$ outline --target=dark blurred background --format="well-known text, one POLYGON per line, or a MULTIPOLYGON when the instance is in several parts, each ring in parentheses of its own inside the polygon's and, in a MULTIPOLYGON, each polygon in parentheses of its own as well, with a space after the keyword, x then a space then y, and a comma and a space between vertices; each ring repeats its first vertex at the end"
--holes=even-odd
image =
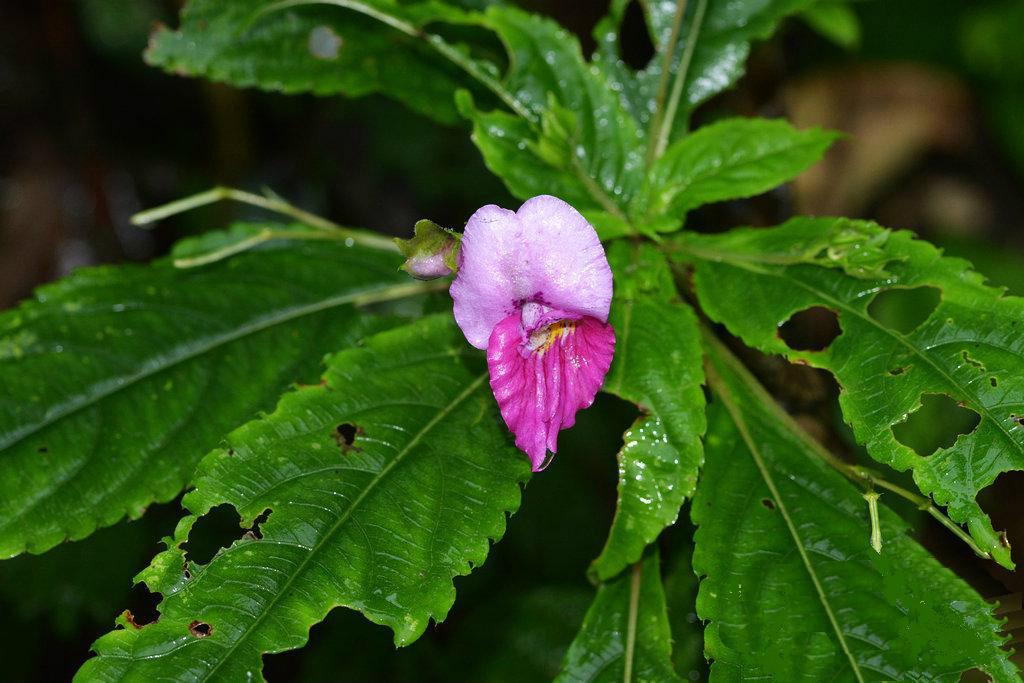
MULTIPOLYGON (((339 222, 404 235, 421 216, 458 227, 482 203, 516 204, 501 184, 486 171, 465 130, 441 128, 386 99, 285 97, 170 76, 144 66, 140 56, 154 21, 175 24, 175 0, 41 0, 0 5, 0 306, 11 306, 37 286, 83 265, 147 260, 161 255, 180 236, 225 226, 231 219, 261 215, 251 208, 222 204, 176 217, 147 232, 129 226, 130 214, 222 183, 256 191, 263 186, 339 222)), ((756 47, 741 86, 701 107, 698 122, 728 111, 747 115, 786 116, 800 126, 823 125, 849 133, 825 160, 790 186, 750 201, 725 203, 700 210, 691 225, 717 230, 743 224, 770 225, 797 211, 871 218, 892 227, 908 227, 971 261, 994 282, 1024 295, 1024 1, 866 0, 852 4, 860 22, 860 36, 842 47, 795 18, 773 39, 756 47)), ((582 416, 550 470, 530 484, 522 509, 484 567, 457 583, 460 597, 449 619, 411 647, 393 656, 388 631, 339 609, 313 630, 307 650, 264 658, 270 681, 526 681, 550 679, 593 594, 583 572, 602 545, 615 500, 614 455, 631 415, 606 396, 582 416)), ((0 562, 0 607, 4 681, 67 681, 86 656, 91 640, 112 627, 114 615, 129 607, 141 622, 154 617, 154 599, 130 580, 148 562, 181 513, 177 502, 153 507, 143 520, 119 525, 40 556, 0 562)), ((859 457, 836 411, 836 386, 826 374, 748 353, 760 376, 809 430, 839 453, 859 457)), ((1019 635, 1021 578, 977 560, 911 508, 900 510, 917 525, 920 539, 988 598, 1008 596, 1009 632, 1019 635)), ((1024 548, 1024 478, 1009 472, 982 494, 987 511, 1024 548)), ((927 404, 900 438, 927 453, 960 428, 955 405, 927 404)), ((592 48, 589 35, 606 2, 522 2, 557 18, 592 48)), ((196 527, 191 551, 200 560, 237 535, 237 516, 221 510, 196 527)), ((624 28, 624 58, 642 65, 651 50, 634 2, 624 28)), ((692 657, 700 643, 678 643, 681 675, 699 681, 705 674, 692 657)), ((802 321, 793 333, 811 345, 829 334, 827 317, 802 321)), ((683 547, 690 529, 680 523, 668 544, 683 547)), ((895 302, 892 315, 914 315, 915 302, 895 302)), ((673 610, 673 621, 693 620, 688 606, 673 610)))

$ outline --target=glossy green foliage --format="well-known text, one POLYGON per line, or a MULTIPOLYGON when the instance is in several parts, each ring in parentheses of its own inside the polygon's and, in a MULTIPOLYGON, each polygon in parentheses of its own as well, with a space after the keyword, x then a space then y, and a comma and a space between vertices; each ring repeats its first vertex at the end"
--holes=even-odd
POLYGON ((504 180, 512 193, 521 198, 554 191, 600 224, 624 225, 625 209, 643 181, 644 142, 636 123, 623 109, 618 98, 600 72, 587 64, 577 39, 549 19, 508 8, 490 8, 486 24, 498 34, 509 50, 511 67, 506 78, 506 87, 529 110, 540 124, 502 111, 480 112, 464 94, 460 99, 460 111, 474 122, 473 138, 480 149, 489 168, 504 180))
POLYGON ((722 345, 710 343, 708 374, 715 400, 710 409, 706 465, 691 511, 697 527, 694 570, 702 576, 696 610, 707 623, 705 630, 706 655, 712 660, 710 680, 731 683, 746 681, 930 681, 956 683, 965 669, 980 668, 998 682, 1019 681, 988 603, 914 541, 906 524, 883 505, 880 511, 883 546, 880 555, 869 546, 868 508, 858 489, 824 461, 813 443, 722 345))
POLYGON ((890 232, 866 222, 857 224, 868 250, 883 250, 868 255, 869 271, 884 261, 885 277, 854 277, 847 272, 859 262, 861 251, 849 243, 834 259, 826 253, 814 256, 810 264, 781 265, 774 256, 759 257, 757 249, 743 246, 747 240, 793 245, 814 226, 823 234, 850 226, 849 220, 801 219, 767 231, 746 231, 715 236, 687 236, 681 243, 682 253, 696 265, 696 290, 705 312, 753 347, 833 371, 841 386, 840 406, 855 435, 874 458, 899 470, 911 469, 919 489, 947 508, 951 519, 966 524, 980 547, 1003 565, 1012 567, 1008 539, 996 533, 975 497, 1002 472, 1024 469, 1024 390, 1020 378, 1024 339, 1018 328, 1024 324, 1024 299, 1004 295, 1002 291, 988 286, 966 261, 945 257, 934 246, 914 238, 910 232, 890 232), (923 395, 945 395, 978 415, 980 422, 974 430, 934 453, 922 455, 898 441, 892 429, 920 407, 923 395), (822 351, 793 350, 779 337, 778 328, 794 314, 818 305, 836 312, 843 333, 822 351), (936 308, 914 330, 901 329, 880 318, 871 306, 881 291, 934 287, 942 297, 936 308))
POLYGON ((609 254, 617 289, 609 319, 617 333, 616 353, 603 389, 638 405, 642 414, 626 433, 620 454, 617 509, 606 545, 590 570, 598 580, 607 580, 641 558, 644 548, 676 520, 681 505, 693 492, 704 455, 700 439, 705 429, 702 356, 697 319, 691 308, 678 298, 666 260, 652 244, 631 244, 623 241, 610 245, 609 254))
MULTIPOLYGON (((473 137, 490 169, 522 200, 541 193, 555 194, 576 206, 596 225, 604 238, 641 231, 677 229, 685 211, 710 201, 750 196, 790 179, 820 157, 832 137, 819 131, 781 131, 782 122, 737 121, 678 142, 650 171, 653 182, 644 184, 658 131, 648 129, 651 112, 668 126, 665 144, 685 129, 688 108, 731 84, 739 76, 752 38, 767 36, 781 18, 811 3, 807 0, 735 3, 713 0, 699 16, 694 2, 684 24, 698 27, 692 36, 682 30, 672 45, 671 67, 678 70, 688 40, 695 40, 681 112, 666 101, 669 82, 660 83, 664 57, 659 51, 646 70, 634 74, 617 59, 618 27, 625 4, 613 3, 611 15, 599 27, 600 49, 594 64, 588 63, 575 38, 551 20, 507 6, 491 6, 481 13, 438 2, 393 3, 386 0, 302 0, 280 3, 248 0, 227 3, 193 0, 183 10, 179 30, 158 30, 147 53, 149 61, 172 71, 238 84, 294 92, 362 94, 380 90, 439 120, 452 122, 453 95, 458 91, 457 109, 473 123, 473 137), (445 23, 472 27, 495 34, 507 52, 504 57, 479 45, 453 45, 431 30, 445 23), (470 90, 489 102, 479 107, 470 90)), ((652 35, 664 49, 675 11, 664 3, 645 3, 652 35)))
POLYGON ((797 130, 784 120, 735 118, 720 121, 703 127, 675 143, 650 168, 642 195, 637 198, 631 211, 633 215, 642 215, 660 230, 676 230, 688 211, 701 205, 726 199, 743 198, 763 193, 791 179, 819 160, 837 137, 836 133, 817 129, 797 130))
POLYGON ((437 20, 460 21, 467 15, 457 7, 435 2, 396 3, 383 0, 325 3, 276 3, 266 0, 190 0, 182 10, 178 29, 157 28, 144 55, 148 63, 179 75, 197 76, 241 87, 255 87, 287 93, 311 92, 320 95, 343 94, 355 97, 379 91, 442 123, 458 121, 451 94, 459 87, 469 87, 473 79, 423 39, 412 35, 428 22, 437 20), (261 12, 274 5, 290 5, 274 11, 261 12))
POLYGON ((188 561, 182 547, 196 517, 183 518, 169 547, 137 578, 164 595, 158 621, 139 629, 128 626, 102 637, 95 646, 99 656, 87 662, 76 678, 81 681, 240 681, 260 679, 261 654, 300 647, 307 641, 309 629, 336 606, 348 606, 393 629, 398 646, 416 640, 432 619, 442 621, 455 599, 452 577, 465 574, 485 560, 490 543, 503 535, 507 515, 516 510, 530 465, 513 445, 489 390, 483 355, 468 346, 449 315, 438 315, 371 338, 361 348, 346 350, 330 358, 323 384, 286 394, 273 414, 249 423, 227 436, 227 447, 210 453, 200 465, 184 505, 197 517, 226 502, 236 508, 247 528, 268 510, 270 516, 203 566, 188 561))
POLYGON ((754 228, 740 228, 716 235, 710 242, 704 237, 685 232, 676 238, 684 253, 692 252, 709 261, 718 259, 776 265, 815 264, 828 268, 837 268, 855 278, 884 278, 890 275, 885 269, 887 264, 898 259, 886 247, 892 231, 880 230, 874 222, 842 218, 826 218, 797 217, 785 222, 783 229, 769 230, 754 228))
MULTIPOLYGON (((552 19, 489 0, 186 0, 177 29, 156 29, 145 58, 169 72, 284 93, 385 94, 444 124, 466 123, 486 164, 518 198, 555 194, 585 213, 605 241, 615 287, 610 316, 618 346, 603 388, 597 403, 564 438, 568 447, 548 472, 546 506, 530 509, 511 539, 511 570, 459 591, 472 596, 459 624, 393 668, 434 675, 454 657, 467 680, 543 679, 558 671, 558 682, 803 681, 957 681, 964 669, 980 668, 999 683, 1020 683, 989 605, 911 539, 908 525, 883 505, 877 528, 860 491, 839 472, 858 476, 808 438, 700 321, 695 307, 752 346, 834 372, 846 418, 874 459, 905 471, 972 536, 983 553, 1010 567, 1009 543, 995 531, 975 499, 1001 472, 1024 469, 1024 388, 1021 384, 1024 302, 986 285, 968 266, 909 236, 861 220, 800 218, 775 229, 667 236, 704 204, 756 196, 791 180, 821 158, 837 134, 767 119, 725 118, 688 133, 694 108, 737 82, 751 45, 795 14, 843 45, 856 41, 856 19, 839 0, 699 0, 638 3, 655 49, 651 62, 636 71, 621 59, 619 32, 630 0, 614 0, 595 30, 595 56, 552 19), (958 439, 921 455, 900 436, 910 415, 939 397, 979 417, 958 439), (815 306, 836 312, 842 333, 821 351, 800 350, 779 331, 793 315, 815 306), (936 291, 938 305, 902 329, 877 304, 892 290, 936 291), (607 536, 594 519, 612 512, 611 454, 623 429, 615 510, 607 536), (605 541, 588 574, 598 589, 586 615, 583 569, 605 541), (689 497, 696 530, 676 518, 689 497), (705 383, 717 398, 706 415, 705 383)), ((410 282, 388 239, 311 228, 246 224, 184 241, 153 266, 81 270, 0 319, 0 557, 48 548, 171 498, 189 484, 185 517, 138 581, 162 596, 157 621, 139 626, 127 611, 97 642, 77 681, 262 681, 265 655, 301 648, 333 607, 350 607, 404 646, 447 617, 455 599, 454 580, 484 562, 518 503, 531 470, 497 411, 483 354, 469 346, 448 312, 423 318, 422 296, 447 285, 410 282), (230 509, 242 524, 208 561, 199 555, 207 526, 230 509), (413 312, 417 323, 374 312, 413 312)), ((450 236, 424 231, 400 247, 414 257, 442 252, 450 236)), ((384 644, 342 643, 353 658, 386 657, 384 644)), ((372 663, 345 672, 353 677, 381 669, 372 663)))
POLYGON ((609 683, 623 681, 635 683, 678 683, 682 680, 673 671, 671 660, 672 641, 661 577, 659 552, 652 546, 642 561, 614 580, 599 587, 595 599, 587 613, 580 631, 567 652, 561 672, 554 683, 609 683))
POLYGON ((641 3, 656 52, 648 65, 638 72, 632 71, 621 59, 616 35, 628 4, 628 0, 613 0, 608 17, 597 26, 594 33, 599 47, 595 61, 607 75, 614 90, 620 93, 625 107, 637 120, 642 130, 656 137, 664 125, 666 142, 670 143, 686 134, 690 114, 694 107, 735 84, 742 75, 752 41, 770 37, 782 19, 816 4, 817 0, 750 0, 739 2, 724 0, 691 0, 687 2, 645 2, 641 3), (675 79, 682 73, 685 80, 680 85, 679 105, 673 117, 660 117, 657 112, 658 90, 664 88, 663 101, 670 101, 675 79), (661 85, 667 56, 670 74, 661 85), (679 9, 686 13, 676 21, 679 9))
POLYGON ((41 552, 66 539, 79 539, 126 516, 138 517, 151 502, 173 499, 186 484, 196 464, 228 431, 273 405, 282 391, 296 382, 316 382, 324 354, 343 348, 384 325, 361 314, 352 304, 413 294, 394 254, 331 243, 278 243, 202 268, 180 270, 166 260, 147 266, 90 268, 37 291, 35 298, 0 316, 0 557, 26 551, 41 552))
MULTIPOLYGON (((589 65, 583 57, 577 41, 550 21, 492 7, 487 22, 510 48, 513 68, 507 78, 508 89, 539 117, 540 124, 501 110, 486 112, 476 108, 469 94, 459 94, 460 111, 474 122, 473 137, 490 169, 503 179, 513 194, 524 199, 540 193, 555 193, 573 203, 593 222, 604 239, 630 233, 677 230, 686 211, 705 203, 760 194, 794 177, 818 160, 836 136, 820 130, 798 131, 782 121, 735 119, 710 126, 668 147, 659 159, 654 151, 657 132, 644 130, 650 113, 668 107, 643 80, 647 72, 633 74, 614 55, 618 45, 616 16, 625 6, 615 2, 612 15, 596 29, 603 48, 589 65)), ((747 15, 714 15, 715 25, 748 21, 747 15)), ((725 30, 708 40, 725 40, 725 51, 740 49, 730 41, 733 34, 725 30)))

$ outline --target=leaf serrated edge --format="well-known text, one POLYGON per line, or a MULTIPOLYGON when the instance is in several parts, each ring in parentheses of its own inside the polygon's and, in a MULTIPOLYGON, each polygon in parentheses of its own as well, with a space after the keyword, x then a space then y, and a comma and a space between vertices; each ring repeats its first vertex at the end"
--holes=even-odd
MULTIPOLYGON (((238 548, 255 541, 242 538, 219 550, 207 564, 199 565, 189 561, 183 547, 196 521, 218 505, 229 504, 240 515, 242 529, 253 523, 234 502, 224 499, 203 499, 198 487, 184 496, 183 505, 191 513, 178 520, 173 536, 162 539, 167 549, 155 555, 149 566, 136 575, 134 583, 144 583, 151 591, 160 593, 165 597, 190 588, 192 580, 208 570, 219 559, 238 548)), ((457 573, 449 578, 451 599, 445 607, 428 612, 418 627, 404 632, 393 628, 395 646, 404 647, 418 639, 430 622, 439 623, 445 619, 455 600, 454 577, 467 575, 485 561, 491 546, 504 536, 508 518, 517 511, 522 501, 522 491, 533 473, 526 468, 516 482, 516 501, 505 508, 492 529, 488 531, 484 553, 477 562, 463 556, 457 573)), ((396 457, 375 476, 373 481, 350 505, 342 516, 309 552, 289 579, 285 587, 299 574, 320 545, 343 523, 370 490, 436 425, 483 386, 489 375, 484 371, 442 410, 424 425, 396 457)), ((127 637, 128 623, 122 613, 114 622, 121 627, 98 638, 90 648, 98 654, 85 662, 75 678, 77 682, 97 658, 117 656, 101 652, 107 644, 118 644, 127 637)), ((301 395, 326 391, 327 385, 299 386, 283 394, 274 410, 233 430, 228 439, 251 427, 255 423, 271 419, 301 395)), ((324 620, 329 612, 338 607, 354 609, 372 621, 394 628, 392 624, 378 622, 362 610, 341 602, 333 602, 310 622, 301 646, 307 642, 312 627, 324 620)), ((250 625, 202 680, 208 679, 268 613, 268 608, 250 625)), ((219 448, 206 455, 197 467, 197 477, 217 459, 226 455, 226 449, 219 448)), ((342 350, 327 359, 329 364, 344 355, 364 353, 364 348, 356 347, 342 350)), ((380 337, 400 332, 402 327, 374 335, 380 337)), ((331 370, 329 366, 321 377, 329 383, 331 370)), ((268 604, 276 602, 287 590, 283 588, 268 604)), ((426 319, 441 320, 448 314, 436 314, 426 319)), ((471 354, 473 350, 463 349, 462 354, 471 354)), ((160 614, 161 599, 156 608, 160 614)))

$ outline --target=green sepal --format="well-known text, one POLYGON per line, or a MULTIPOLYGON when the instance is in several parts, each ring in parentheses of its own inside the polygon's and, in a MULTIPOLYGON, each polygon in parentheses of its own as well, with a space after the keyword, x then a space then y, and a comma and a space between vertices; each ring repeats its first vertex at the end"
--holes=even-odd
POLYGON ((394 238, 394 242, 406 260, 399 268, 418 280, 429 280, 456 274, 458 267, 458 255, 461 244, 461 235, 449 229, 443 227, 427 219, 421 219, 414 225, 414 236, 410 239, 394 238))

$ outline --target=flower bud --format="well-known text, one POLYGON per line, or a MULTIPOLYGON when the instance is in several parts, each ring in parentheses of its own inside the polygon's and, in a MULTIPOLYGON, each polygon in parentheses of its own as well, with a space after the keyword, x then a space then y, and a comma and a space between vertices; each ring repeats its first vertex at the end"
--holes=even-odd
POLYGON ((406 257, 406 262, 400 267, 415 278, 421 280, 430 280, 450 275, 457 271, 457 261, 460 245, 461 235, 444 228, 429 220, 420 220, 414 225, 414 238, 408 239, 395 238, 395 242, 402 254, 406 257))

